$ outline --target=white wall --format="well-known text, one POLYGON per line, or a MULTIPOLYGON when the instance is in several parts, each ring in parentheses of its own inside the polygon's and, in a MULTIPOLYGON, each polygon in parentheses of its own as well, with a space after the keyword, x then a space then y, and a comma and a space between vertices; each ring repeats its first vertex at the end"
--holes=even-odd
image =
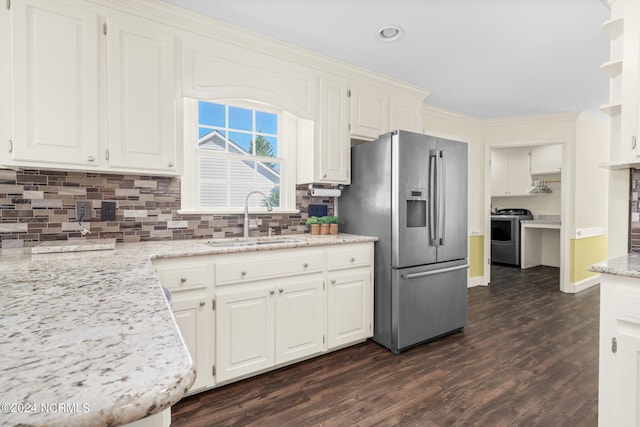
POLYGON ((424 134, 465 142, 469 143, 468 159, 469 165, 468 178, 469 182, 468 193, 468 205, 469 211, 468 218, 469 234, 484 234, 483 209, 484 179, 484 147, 482 137, 482 120, 469 116, 431 106, 424 105, 424 134))
POLYGON ((606 229, 608 218, 608 170, 598 166, 609 158, 608 130, 606 122, 600 120, 585 114, 581 114, 578 120, 576 128, 576 143, 574 157, 574 168, 575 174, 574 187, 572 196, 575 209, 575 216, 574 225, 576 229, 595 227, 602 227, 606 229))

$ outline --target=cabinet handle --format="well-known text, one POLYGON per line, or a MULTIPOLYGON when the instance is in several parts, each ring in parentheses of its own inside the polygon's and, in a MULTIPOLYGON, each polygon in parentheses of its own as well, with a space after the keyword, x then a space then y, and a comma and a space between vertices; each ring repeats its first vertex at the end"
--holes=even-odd
POLYGON ((275 293, 275 291, 273 290, 271 290, 269 291, 270 295, 274 295, 275 293))
POLYGON ((632 137, 632 148, 635 149, 637 144, 637 139, 635 135, 633 136, 632 137))
POLYGON ((245 271, 241 271, 241 275, 244 276, 246 276, 247 272, 245 271))
POLYGON ((181 277, 180 280, 181 283, 185 283, 187 280, 187 278, 185 277, 181 277))
POLYGON ((334 285, 336 284, 336 280, 334 278, 332 281, 331 279, 331 284, 335 284, 334 285))
POLYGON ((199 303, 200 307, 204 307, 205 305, 205 303, 206 302, 202 301, 199 303))
POLYGON ((611 349, 612 353, 617 353, 617 341, 616 337, 614 337, 612 338, 611 349))
POLYGON ((281 287, 279 290, 280 295, 281 294, 283 293, 283 289, 281 287))
POLYGON ((88 161, 91 162, 95 161, 95 157, 93 156, 88 156, 88 161))
POLYGON ((304 268, 307 268, 308 267, 308 263, 305 262, 303 265, 304 268))
POLYGON ((350 261, 352 264, 355 260, 355 258, 353 257, 352 258, 351 256, 350 261))

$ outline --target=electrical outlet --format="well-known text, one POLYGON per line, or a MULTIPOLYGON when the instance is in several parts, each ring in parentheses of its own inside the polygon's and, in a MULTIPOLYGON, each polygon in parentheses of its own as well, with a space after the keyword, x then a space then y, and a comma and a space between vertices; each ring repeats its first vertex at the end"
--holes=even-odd
POLYGON ((76 219, 79 221, 88 221, 91 219, 92 203, 91 201, 76 201, 76 219))
POLYGON ((100 217, 101 221, 116 221, 116 202, 103 201, 101 204, 101 212, 100 217))

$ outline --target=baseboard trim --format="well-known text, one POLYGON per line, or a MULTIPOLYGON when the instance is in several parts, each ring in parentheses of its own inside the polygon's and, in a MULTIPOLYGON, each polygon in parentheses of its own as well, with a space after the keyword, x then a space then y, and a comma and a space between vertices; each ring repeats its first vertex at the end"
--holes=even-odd
POLYGON ((569 283, 565 292, 570 293, 577 293, 594 286, 600 284, 600 273, 575 283, 569 283))
POLYGON ((469 288, 477 286, 487 286, 484 282, 484 276, 474 276, 476 277, 472 277, 468 278, 468 283, 467 287, 469 288))

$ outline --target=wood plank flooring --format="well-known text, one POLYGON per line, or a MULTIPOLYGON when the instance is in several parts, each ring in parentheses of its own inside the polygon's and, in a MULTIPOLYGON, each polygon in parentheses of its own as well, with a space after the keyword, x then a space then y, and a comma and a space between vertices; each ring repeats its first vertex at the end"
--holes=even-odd
POLYGON ((173 408, 172 427, 239 426, 244 425, 269 426, 597 426, 597 410, 599 286, 574 295, 558 292, 558 268, 541 267, 525 270, 511 267, 493 266, 491 286, 469 288, 469 321, 464 331, 411 349, 397 356, 370 341, 285 368, 183 399, 173 408))

